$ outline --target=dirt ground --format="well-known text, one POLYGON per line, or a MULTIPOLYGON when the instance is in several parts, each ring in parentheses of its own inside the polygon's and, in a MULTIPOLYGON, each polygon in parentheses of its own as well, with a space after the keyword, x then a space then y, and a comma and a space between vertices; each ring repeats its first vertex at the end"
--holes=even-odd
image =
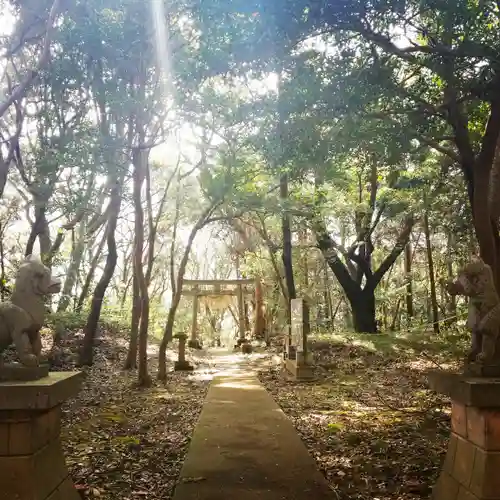
MULTIPOLYGON (((260 379, 292 422, 339 499, 407 500, 429 498, 445 454, 449 429, 449 400, 428 391, 425 373, 429 368, 448 367, 455 363, 463 347, 461 339, 437 338, 414 339, 408 338, 330 336, 327 340, 315 340, 312 345, 317 377, 314 382, 300 383, 289 381, 273 353, 256 360, 260 379)), ((140 389, 135 386, 136 373, 121 370, 126 352, 126 334, 107 324, 100 331, 94 366, 85 370, 86 378, 81 393, 65 405, 62 440, 71 474, 82 498, 98 498, 107 500, 166 499, 171 497, 214 370, 209 353, 198 352, 192 360, 198 365, 195 373, 170 373, 167 384, 154 383, 152 388, 140 389)), ((82 332, 76 329, 68 334, 57 369, 72 369, 82 332)), ((157 348, 153 343, 150 347, 150 372, 155 375, 157 348)), ((170 368, 176 353, 170 349, 168 353, 170 368)))
MULTIPOLYGON (((103 500, 162 499, 171 498, 189 443, 192 432, 202 407, 210 379, 210 358, 201 353, 190 357, 198 369, 193 373, 170 371, 166 385, 155 381, 151 388, 141 389, 136 386, 137 371, 123 371, 122 367, 126 354, 126 344, 125 335, 112 325, 106 325, 101 328, 95 352, 95 361, 92 367, 84 369, 86 376, 82 389, 78 395, 63 406, 62 442, 71 476, 82 498, 98 498, 103 500)), ((67 333, 67 339, 62 348, 63 356, 55 370, 66 370, 74 368, 78 345, 82 335, 81 329, 67 333)), ((149 347, 150 371, 154 379, 157 363, 157 346, 152 343, 149 347)), ((170 369, 176 356, 171 348, 167 353, 170 369)))
MULTIPOLYGON (((338 337, 333 341, 313 343, 317 380, 313 382, 299 383, 291 381, 276 364, 260 371, 260 378, 287 416, 292 419, 297 430, 339 499, 400 500, 430 498, 431 489, 437 479, 447 446, 450 422, 450 401, 427 390, 425 371, 445 364, 449 367, 455 363, 462 346, 456 344, 457 352, 443 348, 439 343, 417 344, 407 338, 377 346, 377 340, 360 337, 353 339, 338 337)), ((450 339, 442 339, 445 346, 450 339)))

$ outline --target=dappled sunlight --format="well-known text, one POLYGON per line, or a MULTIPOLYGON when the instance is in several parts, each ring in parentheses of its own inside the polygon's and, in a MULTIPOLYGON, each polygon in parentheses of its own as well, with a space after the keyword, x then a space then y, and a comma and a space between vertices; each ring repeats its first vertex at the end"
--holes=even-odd
POLYGON ((255 376, 258 366, 254 365, 270 359, 268 353, 261 353, 243 354, 239 352, 230 351, 226 348, 211 348, 206 351, 206 358, 209 368, 203 367, 195 370, 191 377, 196 380, 213 380, 220 377, 231 378, 231 382, 223 381, 217 381, 217 385, 222 387, 243 388, 247 386, 244 381, 238 383, 238 380, 245 379, 249 380, 249 376, 255 376))
POLYGON ((233 381, 232 382, 228 382, 216 383, 217 387, 248 390, 262 390, 262 386, 260 385, 249 383, 242 382, 240 383, 233 381))
POLYGON ((199 371, 201 372, 196 372, 193 374, 191 376, 192 379, 198 381, 209 381, 213 379, 214 378, 214 374, 212 373, 203 372, 199 371))
MULTIPOLYGON (((318 368, 315 383, 289 382, 280 366, 260 370, 259 377, 287 416, 291 419, 332 486, 342 498, 413 498, 405 493, 415 488, 426 495, 433 483, 445 451, 449 429, 449 401, 427 389, 426 369, 437 367, 434 352, 412 341, 416 336, 406 336, 401 340, 392 335, 378 336, 360 336, 356 342, 352 335, 337 334, 330 341, 313 339, 312 348, 318 368), (319 342, 318 349, 314 349, 315 342, 319 342), (412 343, 406 341, 411 337, 412 343)), ((453 357, 441 349, 439 364, 453 364, 453 357)))
POLYGON ((147 355, 150 356, 155 356, 158 354, 159 350, 158 346, 153 344, 148 344, 147 351, 147 355))

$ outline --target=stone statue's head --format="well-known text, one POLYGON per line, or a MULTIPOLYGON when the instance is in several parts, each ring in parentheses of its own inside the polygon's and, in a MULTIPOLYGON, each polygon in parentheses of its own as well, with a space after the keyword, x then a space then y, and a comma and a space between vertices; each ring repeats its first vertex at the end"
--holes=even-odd
POLYGON ((30 255, 24 261, 19 268, 16 278, 15 287, 16 291, 44 296, 46 295, 58 293, 61 288, 61 280, 52 277, 50 269, 43 264, 40 259, 30 255))

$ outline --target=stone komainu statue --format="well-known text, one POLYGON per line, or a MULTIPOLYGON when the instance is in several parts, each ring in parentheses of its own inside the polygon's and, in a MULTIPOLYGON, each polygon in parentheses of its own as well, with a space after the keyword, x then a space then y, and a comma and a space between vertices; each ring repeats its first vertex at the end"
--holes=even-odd
POLYGON ((17 273, 13 293, 10 301, 0 303, 0 354, 13 343, 22 365, 33 367, 39 365, 42 345, 39 332, 44 322, 46 310, 45 297, 51 294, 58 293, 61 287, 61 282, 51 276, 51 271, 37 258, 29 255, 20 266, 17 273))
POLYGON ((492 269, 481 258, 475 258, 458 273, 457 279, 453 282, 449 282, 447 288, 449 293, 453 295, 463 295, 469 297, 469 313, 467 325, 472 332, 472 345, 468 357, 468 361, 489 361, 500 354, 495 352, 500 331, 500 300, 495 285, 492 269))

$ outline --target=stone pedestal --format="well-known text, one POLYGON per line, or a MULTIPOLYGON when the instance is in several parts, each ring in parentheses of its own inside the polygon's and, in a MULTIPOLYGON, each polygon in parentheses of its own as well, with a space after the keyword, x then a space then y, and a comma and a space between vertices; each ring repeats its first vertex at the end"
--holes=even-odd
POLYGON ((500 500, 500 379, 473 377, 457 374, 438 372, 432 372, 428 374, 431 389, 449 395, 452 401, 451 434, 448 450, 440 477, 433 491, 433 500, 500 500))
POLYGON ((187 335, 181 333, 174 336, 179 340, 178 353, 178 360, 174 364, 174 371, 192 371, 193 367, 185 358, 185 351, 186 345, 187 335))
POLYGON ((314 375, 312 367, 310 365, 302 364, 298 363, 294 360, 287 359, 285 362, 285 368, 293 378, 293 379, 298 381, 305 380, 310 380, 314 379, 314 375))
POLYGON ((18 362, 13 363, 3 364, 0 363, 0 382, 5 381, 33 381, 49 376, 49 364, 40 364, 39 366, 31 367, 27 367, 18 362))
POLYGON ((75 489, 68 473, 60 442, 60 430, 61 404, 79 391, 83 375, 79 372, 52 372, 46 377, 33 381, 0 382, 0 500, 80 500, 80 496, 75 489))

